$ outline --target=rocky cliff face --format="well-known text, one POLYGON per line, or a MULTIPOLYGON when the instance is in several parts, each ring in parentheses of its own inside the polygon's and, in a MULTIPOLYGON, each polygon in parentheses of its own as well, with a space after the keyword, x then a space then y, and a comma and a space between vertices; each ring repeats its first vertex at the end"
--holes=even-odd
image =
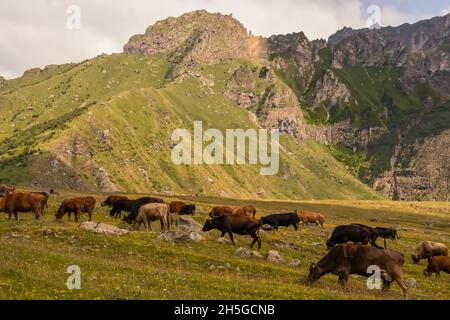
POLYGON ((367 172, 359 172, 360 177, 387 196, 409 200, 442 198, 442 169, 437 173, 438 163, 443 163, 450 153, 445 148, 430 159, 426 155, 430 148, 443 148, 450 125, 450 109, 446 103, 450 97, 450 15, 396 27, 354 30, 346 27, 326 40, 310 41, 302 32, 285 35, 275 35, 266 39, 250 35, 245 27, 230 15, 212 14, 205 11, 195 11, 176 18, 168 18, 149 27, 144 34, 133 36, 124 48, 125 53, 162 54, 168 59, 170 67, 167 77, 173 79, 185 73, 196 72, 202 65, 210 65, 229 59, 251 59, 258 62, 258 68, 245 64, 229 72, 230 76, 226 83, 224 97, 253 114, 253 118, 262 126, 268 128, 279 128, 281 132, 295 137, 302 141, 313 139, 321 143, 341 145, 351 152, 363 153, 370 166, 367 172))
POLYGON ((6 83, 6 79, 4 77, 0 76, 0 88, 2 88, 6 83))

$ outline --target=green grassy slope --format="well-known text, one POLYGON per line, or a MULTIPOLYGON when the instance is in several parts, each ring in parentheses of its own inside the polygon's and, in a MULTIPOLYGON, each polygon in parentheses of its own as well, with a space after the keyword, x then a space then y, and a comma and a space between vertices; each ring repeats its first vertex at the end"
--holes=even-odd
MULTIPOLYGON (((450 295, 448 283, 450 275, 443 273, 440 280, 423 277, 424 261, 419 265, 412 264, 409 257, 419 242, 426 239, 450 244, 449 205, 444 203, 397 203, 385 201, 309 201, 305 202, 253 201, 259 215, 298 208, 319 211, 327 217, 325 227, 302 227, 296 232, 292 228, 262 234, 263 244, 262 253, 265 257, 269 250, 277 250, 285 260, 300 259, 301 263, 299 267, 290 267, 285 264, 279 265, 257 258, 247 259, 236 256, 234 252, 240 247, 248 248, 251 241, 248 237, 237 236, 237 246, 218 243, 219 232, 212 231, 206 235, 206 242, 171 244, 158 239, 159 232, 149 233, 138 231, 122 237, 94 235, 80 229, 76 223, 68 223, 65 218, 62 223, 55 222, 53 215, 61 199, 51 197, 49 211, 39 223, 29 214, 20 214, 20 222, 8 221, 3 213, 0 217, 0 255, 2 259, 0 266, 0 299, 401 299, 401 291, 395 283, 390 292, 383 294, 376 290, 367 290, 365 278, 351 276, 349 280, 349 291, 344 292, 339 289, 336 276, 327 275, 311 287, 304 282, 310 263, 316 262, 326 254, 325 242, 336 225, 357 222, 372 225, 399 227, 399 241, 388 241, 388 248, 398 250, 405 254, 405 279, 415 279, 420 287, 410 290, 410 299, 448 299, 450 295), (68 275, 65 269, 70 265, 81 266, 81 290, 69 291, 65 285, 68 275), (370 222, 375 217, 379 222, 370 222), (211 271, 211 265, 217 267, 211 271)), ((220 204, 244 205, 251 202, 238 200, 197 197, 182 197, 198 205, 199 215, 194 218, 202 224, 210 207, 220 204)), ((122 227, 128 227, 118 220, 110 219, 105 208, 97 208, 93 219, 122 227)))
POLYGON ((243 61, 229 61, 199 69, 197 73, 178 78, 171 82, 164 82, 169 65, 162 57, 118 54, 98 57, 75 66, 71 65, 9 82, 0 92, 0 118, 6 124, 0 134, 0 181, 21 185, 35 184, 49 187, 99 190, 103 181, 94 174, 99 168, 108 173, 107 183, 115 189, 139 192, 166 192, 213 195, 228 197, 256 197, 259 190, 263 198, 320 199, 377 198, 376 194, 358 181, 337 161, 332 157, 326 148, 315 143, 301 144, 286 136, 281 139, 282 149, 280 171, 277 176, 265 177, 259 175, 260 166, 249 165, 237 166, 175 166, 171 160, 170 136, 175 128, 187 128, 192 132, 194 119, 203 121, 204 130, 214 127, 221 130, 237 128, 257 128, 246 110, 236 107, 222 97, 231 71, 242 65, 243 61))

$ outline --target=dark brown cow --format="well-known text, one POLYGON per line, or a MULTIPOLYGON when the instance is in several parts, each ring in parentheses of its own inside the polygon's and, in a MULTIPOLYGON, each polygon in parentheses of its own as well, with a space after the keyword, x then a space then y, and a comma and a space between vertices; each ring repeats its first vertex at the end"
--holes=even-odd
POLYGON ((376 266, 381 269, 381 277, 383 285, 382 290, 384 292, 388 291, 392 282, 396 281, 402 290, 404 299, 407 299, 407 289, 404 281, 402 278, 403 275, 404 255, 397 251, 388 249, 380 249, 366 245, 346 244, 339 244, 331 249, 329 253, 316 264, 311 264, 309 274, 307 278, 308 282, 312 283, 318 280, 326 274, 331 273, 339 277, 339 283, 343 289, 347 289, 347 286, 349 274, 356 274, 361 276, 368 277, 372 275, 369 271, 369 267, 376 266))
POLYGON ((6 193, 0 199, 0 212, 5 211, 8 215, 10 220, 14 213, 15 220, 18 220, 17 212, 33 212, 38 221, 41 215, 43 215, 45 197, 39 194, 31 193, 6 193))
POLYGON ((215 207, 209 212, 209 216, 212 218, 215 218, 220 217, 224 215, 232 215, 236 209, 229 206, 217 206, 219 207, 215 207))
POLYGON ((92 197, 78 197, 80 198, 65 199, 60 206, 56 214, 55 213, 55 218, 59 220, 67 213, 68 215, 68 221, 70 221, 71 213, 75 213, 75 222, 78 222, 81 214, 84 213, 88 213, 89 221, 93 220, 92 219, 93 210, 95 209, 96 199, 92 197))
POLYGON ((104 207, 113 207, 116 202, 120 200, 128 200, 128 197, 124 196, 109 196, 105 201, 101 202, 101 206, 104 207))
POLYGON ((250 247, 252 248, 255 243, 258 242, 258 249, 261 249, 261 239, 257 233, 261 226, 260 221, 254 218, 244 216, 232 215, 224 215, 219 217, 207 220, 204 225, 202 231, 205 232, 215 229, 222 231, 221 237, 223 237, 228 233, 232 241, 233 245, 235 245, 233 233, 241 235, 250 235, 254 240, 250 247))
POLYGON ((450 257, 446 256, 433 256, 428 264, 427 268, 424 271, 424 275, 427 276, 431 276, 432 273, 436 273, 436 278, 440 278, 440 271, 443 271, 450 274, 450 257))
POLYGON ((174 201, 169 204, 170 208, 170 213, 174 213, 179 214, 180 211, 182 207, 186 205, 186 203, 178 201, 174 201))

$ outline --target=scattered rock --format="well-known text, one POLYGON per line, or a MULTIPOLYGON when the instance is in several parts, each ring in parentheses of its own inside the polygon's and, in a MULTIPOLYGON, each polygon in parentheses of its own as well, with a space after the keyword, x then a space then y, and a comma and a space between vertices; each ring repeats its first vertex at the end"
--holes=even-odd
POLYGON ((187 232, 195 232, 199 233, 202 232, 202 225, 200 224, 190 217, 179 217, 177 220, 177 228, 182 231, 187 232))
POLYGON ((221 237, 217 239, 217 242, 224 244, 230 244, 231 242, 231 241, 223 237, 221 237))
POLYGON ((172 242, 199 242, 205 240, 205 237, 200 234, 196 232, 185 232, 178 229, 179 230, 168 231, 161 234, 158 238, 165 241, 172 242))
POLYGON ((288 249, 299 250, 300 248, 299 246, 293 243, 289 243, 282 240, 274 240, 271 242, 275 245, 273 246, 284 249, 288 249))
POLYGON ((251 258, 252 254, 252 252, 245 248, 241 247, 237 249, 234 254, 241 257, 246 258, 251 258))
POLYGON ((285 261, 281 256, 278 251, 274 250, 272 250, 268 252, 267 260, 271 262, 272 262, 279 264, 284 263, 285 261))
POLYGON ((294 259, 290 261, 289 261, 287 265, 291 267, 298 267, 301 263, 302 262, 298 259, 294 259))
POLYGON ((370 222, 377 222, 380 220, 377 218, 372 218, 371 217, 370 222))
POLYGON ((93 233, 107 235, 115 235, 120 236, 128 234, 130 232, 127 230, 118 228, 114 226, 102 223, 99 223, 91 221, 86 221, 88 222, 83 222, 80 226, 82 229, 93 232, 93 233))

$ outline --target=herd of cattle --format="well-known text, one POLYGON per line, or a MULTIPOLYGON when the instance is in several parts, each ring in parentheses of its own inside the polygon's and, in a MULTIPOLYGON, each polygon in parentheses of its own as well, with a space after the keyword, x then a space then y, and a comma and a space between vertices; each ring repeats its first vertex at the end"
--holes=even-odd
MULTIPOLYGON (((355 274, 368 277, 367 269, 371 266, 378 266, 381 270, 382 288, 383 292, 389 290, 391 283, 395 281, 402 288, 404 298, 407 298, 407 288, 403 279, 404 255, 397 251, 386 248, 386 239, 398 240, 397 230, 393 228, 371 227, 360 224, 338 225, 326 243, 328 254, 318 262, 311 264, 307 280, 311 283, 330 273, 338 276, 340 285, 345 289, 347 285, 349 274, 355 274), (384 249, 376 244, 378 238, 384 239, 384 249)), ((256 218, 256 210, 252 205, 241 207, 221 206, 213 208, 209 213, 210 219, 207 219, 203 227, 203 233, 215 229, 219 230, 223 238, 227 233, 235 246, 233 234, 250 236, 253 240, 251 247, 257 242, 260 250, 262 241, 259 235, 260 228, 266 231, 276 230, 280 227, 293 227, 297 231, 300 225, 312 223, 322 227, 325 221, 323 215, 316 212, 295 210, 295 212, 273 214, 260 218, 256 218)), ((194 215, 196 211, 196 206, 177 201, 168 203, 159 198, 145 197, 133 200, 123 196, 110 196, 101 203, 101 207, 111 207, 110 213, 111 217, 121 218, 123 212, 129 213, 122 219, 138 230, 140 225, 144 224, 146 231, 151 230, 151 222, 160 221, 162 231, 169 230, 177 215, 194 215)), ((55 193, 52 189, 49 194, 45 192, 17 192, 11 187, 5 189, 4 185, 0 185, 0 212, 7 212, 9 220, 13 216, 18 221, 18 212, 33 212, 37 220, 44 214, 50 194, 55 193)), ((413 263, 417 264, 422 259, 428 259, 428 265, 424 272, 425 277, 435 273, 438 278, 441 270, 450 274, 450 260, 447 247, 442 243, 422 241, 411 256, 413 263)), ((82 213, 87 213, 90 222, 97 200, 93 197, 79 197, 63 200, 55 215, 55 219, 61 219, 67 214, 70 222, 72 212, 75 216, 75 222, 78 222, 82 213)))

